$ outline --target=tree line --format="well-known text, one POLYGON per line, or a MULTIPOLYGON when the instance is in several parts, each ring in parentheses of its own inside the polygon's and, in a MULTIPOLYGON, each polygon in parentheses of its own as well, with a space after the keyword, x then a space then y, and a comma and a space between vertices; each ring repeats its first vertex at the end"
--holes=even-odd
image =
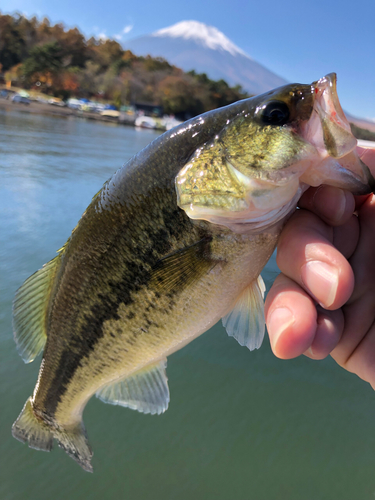
POLYGON ((163 106, 165 113, 184 114, 192 116, 234 102, 249 96, 240 86, 231 87, 223 80, 214 81, 208 78, 206 74, 198 74, 193 71, 186 72, 161 58, 140 57, 125 49, 116 40, 91 37, 87 39, 77 28, 67 29, 60 23, 52 25, 46 17, 40 21, 35 17, 29 19, 22 15, 4 15, 0 14, 0 71, 5 81, 25 89, 34 89, 53 96, 62 98, 75 97, 107 100, 118 106, 139 102, 163 106))
POLYGON ((352 133, 357 139, 371 141, 375 141, 375 132, 363 128, 358 126, 353 123, 350 123, 350 125, 352 133))

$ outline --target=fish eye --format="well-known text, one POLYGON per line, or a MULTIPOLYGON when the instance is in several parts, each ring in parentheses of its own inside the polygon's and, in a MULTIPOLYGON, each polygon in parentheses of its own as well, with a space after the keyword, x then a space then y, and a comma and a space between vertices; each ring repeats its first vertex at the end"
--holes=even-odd
POLYGON ((261 110, 260 117, 262 122, 267 125, 275 125, 281 126, 287 123, 289 119, 290 115, 288 105, 281 101, 271 101, 265 105, 265 107, 261 110))

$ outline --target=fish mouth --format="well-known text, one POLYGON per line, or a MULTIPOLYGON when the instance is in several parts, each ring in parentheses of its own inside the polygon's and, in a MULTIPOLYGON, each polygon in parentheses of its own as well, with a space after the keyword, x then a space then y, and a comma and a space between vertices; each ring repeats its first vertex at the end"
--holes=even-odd
POLYGON ((310 118, 303 128, 303 137, 315 147, 321 158, 321 162, 313 168, 305 172, 300 180, 312 186, 317 186, 321 184, 326 184, 349 190, 356 194, 368 194, 374 191, 375 185, 375 180, 367 166, 361 160, 355 150, 357 142, 351 131, 350 125, 342 109, 337 93, 337 77, 335 73, 331 73, 311 84, 311 88, 314 98, 313 110, 310 118))
POLYGON ((330 73, 318 81, 313 83, 313 89, 315 96, 314 106, 313 110, 318 114, 321 124, 324 144, 329 156, 336 158, 340 158, 354 150, 358 142, 352 134, 350 126, 340 104, 337 93, 337 77, 335 73, 330 73))

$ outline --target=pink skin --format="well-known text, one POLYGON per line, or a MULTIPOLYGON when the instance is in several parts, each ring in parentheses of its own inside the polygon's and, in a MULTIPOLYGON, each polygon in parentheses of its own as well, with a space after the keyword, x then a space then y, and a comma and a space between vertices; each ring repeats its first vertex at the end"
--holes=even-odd
MULTIPOLYGON (((330 354, 340 366, 356 374, 375 388, 375 195, 355 197, 350 193, 337 188, 322 186, 307 190, 299 201, 300 209, 290 219, 283 231, 278 245, 277 260, 281 273, 275 281, 267 297, 265 307, 266 322, 273 351, 278 358, 288 359, 304 354, 313 359, 322 359, 330 354)), ((375 150, 357 148, 361 158, 375 175, 375 150)))

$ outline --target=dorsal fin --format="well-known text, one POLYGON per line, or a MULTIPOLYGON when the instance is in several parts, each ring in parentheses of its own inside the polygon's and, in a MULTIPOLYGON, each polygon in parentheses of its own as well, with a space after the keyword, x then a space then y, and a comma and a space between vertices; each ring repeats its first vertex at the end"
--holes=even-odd
POLYGON ((95 395, 101 400, 106 403, 128 407, 143 413, 158 414, 162 413, 168 408, 169 398, 169 390, 167 381, 166 370, 167 359, 164 359, 139 371, 124 379, 119 380, 106 386, 98 391, 95 395))
POLYGON ((58 265, 62 255, 58 255, 26 280, 21 287, 17 290, 13 304, 13 322, 14 336, 18 351, 25 363, 32 362, 35 358, 43 349, 47 338, 46 327, 46 318, 51 289, 58 265))
POLYGON ((251 350, 258 349, 261 345, 264 337, 265 329, 264 306, 264 300, 265 286, 262 278, 260 275, 258 279, 253 281, 242 293, 238 298, 232 311, 222 318, 223 325, 226 329, 229 336, 233 336, 241 346, 246 346, 251 350))

